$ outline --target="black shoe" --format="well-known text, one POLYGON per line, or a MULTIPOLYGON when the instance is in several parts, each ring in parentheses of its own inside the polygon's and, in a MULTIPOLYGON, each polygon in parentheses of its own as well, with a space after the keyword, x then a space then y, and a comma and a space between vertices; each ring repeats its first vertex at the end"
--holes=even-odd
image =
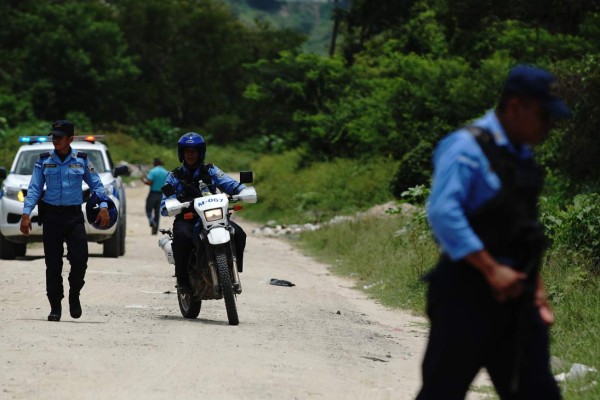
POLYGON ((61 315, 61 307, 60 303, 57 305, 51 306, 51 310, 49 315, 48 316, 48 321, 60 321, 61 315))
POLYGON ((82 310, 79 298, 79 294, 71 294, 70 292, 69 297, 70 314, 72 318, 76 319, 80 318, 82 314, 82 310))
POLYGON ((177 288, 179 293, 182 294, 191 294, 191 288, 189 283, 187 282, 177 280, 177 288))

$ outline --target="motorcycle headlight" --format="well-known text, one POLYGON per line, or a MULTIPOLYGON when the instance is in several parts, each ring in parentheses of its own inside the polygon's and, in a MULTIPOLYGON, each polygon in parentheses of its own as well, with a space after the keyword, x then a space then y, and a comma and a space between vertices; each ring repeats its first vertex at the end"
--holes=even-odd
POLYGON ((213 209, 207 210, 204 211, 204 215, 208 223, 209 222, 219 220, 223 218, 223 209, 221 208, 217 208, 213 209))
POLYGON ((19 188, 5 187, 4 190, 4 196, 5 196, 10 199, 15 200, 22 202, 23 202, 25 197, 23 191, 19 188))

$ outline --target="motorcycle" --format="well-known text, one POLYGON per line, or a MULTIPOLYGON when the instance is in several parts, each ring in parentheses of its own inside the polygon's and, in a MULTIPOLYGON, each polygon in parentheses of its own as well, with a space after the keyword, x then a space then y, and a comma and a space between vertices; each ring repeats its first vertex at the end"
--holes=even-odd
MULTIPOLYGON (((190 201, 182 202, 175 198, 165 200, 165 207, 169 216, 174 216, 193 205, 193 212, 199 216, 194 229, 194 241, 192 254, 189 261, 188 267, 191 289, 191 293, 182 292, 177 288, 178 300, 180 311, 185 318, 196 318, 200 312, 202 300, 217 300, 224 299, 229 325, 238 325, 239 321, 236 304, 236 295, 241 294, 242 289, 237 262, 234 239, 235 231, 229 222, 232 213, 243 208, 236 202, 256 203, 257 199, 255 187, 247 187, 236 195, 229 195, 222 193, 206 195, 197 197, 190 201)), ((164 236, 159 239, 159 245, 165 253, 168 263, 175 265, 172 250, 173 233, 169 228, 159 230, 164 236)), ((252 183, 252 171, 247 171, 240 174, 240 183, 252 183)), ((176 192, 171 185, 165 185, 162 190, 166 196, 170 196, 176 192)))

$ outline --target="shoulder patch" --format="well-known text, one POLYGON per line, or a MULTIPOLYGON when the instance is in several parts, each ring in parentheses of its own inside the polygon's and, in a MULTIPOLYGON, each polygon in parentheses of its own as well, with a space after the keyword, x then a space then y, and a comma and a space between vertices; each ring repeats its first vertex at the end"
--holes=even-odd
POLYGON ((46 158, 50 156, 50 152, 44 152, 40 154, 39 157, 41 159, 46 158))
POLYGON ((87 153, 83 152, 77 152, 76 157, 82 158, 83 159, 87 159, 87 153))
POLYGON ((95 173, 95 169, 93 164, 91 160, 87 160, 87 168, 90 173, 95 173))

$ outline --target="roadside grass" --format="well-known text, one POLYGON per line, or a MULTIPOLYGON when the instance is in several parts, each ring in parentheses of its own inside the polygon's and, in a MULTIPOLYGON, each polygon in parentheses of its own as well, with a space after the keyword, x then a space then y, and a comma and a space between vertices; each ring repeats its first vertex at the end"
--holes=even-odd
POLYGON ((425 301, 424 294, 425 286, 420 277, 434 264, 438 254, 435 244, 429 235, 408 231, 401 229, 410 217, 396 215, 361 219, 356 221, 323 226, 319 231, 301 233, 299 247, 322 261, 331 265, 334 273, 355 278, 357 288, 387 305, 407 309, 419 314, 423 313, 425 301))
MULTIPOLYGON (((590 271, 589 260, 584 259, 576 254, 556 249, 551 249, 548 254, 544 268, 544 277, 551 302, 554 308, 556 322, 551 329, 552 354, 569 364, 578 363, 593 367, 600 370, 600 276, 590 271)), ((565 399, 600 399, 600 373, 596 372, 562 385, 565 390, 565 399)))
POLYGON ((328 162, 315 162, 306 166, 305 155, 300 149, 275 155, 263 155, 252 164, 259 201, 244 211, 246 217, 263 223, 273 219, 282 224, 326 221, 336 215, 351 214, 377 204, 385 203, 393 198, 388 189, 398 163, 382 157, 365 160, 334 159, 328 162))
MULTIPOLYGON (((389 306, 407 309, 419 315, 424 315, 426 285, 419 280, 422 274, 435 265, 438 255, 437 247, 423 225, 418 224, 409 216, 390 215, 384 217, 363 219, 331 225, 326 225, 318 231, 302 233, 297 243, 300 249, 331 266, 332 272, 355 279, 357 289, 364 291, 371 297, 389 306)), ((600 277, 590 272, 590 268, 582 258, 573 253, 551 248, 546 258, 543 274, 554 309, 556 321, 551 330, 551 354, 566 362, 566 370, 558 370, 553 373, 566 372, 574 362, 600 369, 600 277)), ((600 374, 596 372, 583 378, 561 384, 565 400, 600 399, 600 387, 600 374)), ((484 388, 477 388, 477 392, 490 393, 484 388)))

